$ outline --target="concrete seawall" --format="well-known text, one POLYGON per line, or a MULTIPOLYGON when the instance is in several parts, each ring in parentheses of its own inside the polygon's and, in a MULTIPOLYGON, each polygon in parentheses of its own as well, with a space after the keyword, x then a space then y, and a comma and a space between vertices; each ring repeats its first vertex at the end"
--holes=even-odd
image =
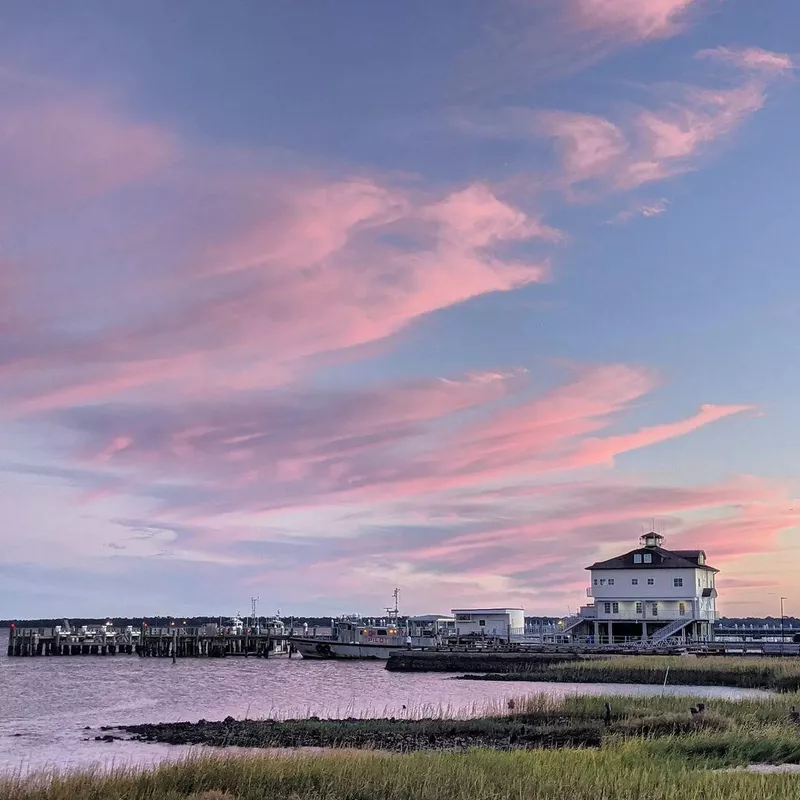
POLYGON ((480 652, 432 651, 412 651, 391 652, 385 669, 392 671, 416 672, 503 673, 523 671, 555 663, 578 660, 579 656, 575 653, 563 653, 480 652))

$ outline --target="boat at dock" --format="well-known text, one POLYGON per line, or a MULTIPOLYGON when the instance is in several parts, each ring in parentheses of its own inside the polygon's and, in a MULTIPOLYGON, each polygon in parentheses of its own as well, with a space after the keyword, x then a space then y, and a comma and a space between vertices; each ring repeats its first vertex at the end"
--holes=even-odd
POLYGON ((396 624, 381 626, 366 625, 362 620, 349 618, 336 621, 331 636, 326 638, 312 637, 291 637, 290 643, 304 659, 374 659, 388 660, 390 653, 408 646, 406 628, 401 628, 396 624))
POLYGON ((388 660, 392 653, 402 649, 434 647, 442 642, 438 625, 439 617, 433 616, 418 618, 401 618, 398 607, 399 590, 395 589, 393 595, 394 607, 385 609, 386 617, 380 620, 365 620, 357 615, 345 617, 332 621, 331 636, 320 637, 304 635, 290 637, 290 644, 305 659, 388 660))

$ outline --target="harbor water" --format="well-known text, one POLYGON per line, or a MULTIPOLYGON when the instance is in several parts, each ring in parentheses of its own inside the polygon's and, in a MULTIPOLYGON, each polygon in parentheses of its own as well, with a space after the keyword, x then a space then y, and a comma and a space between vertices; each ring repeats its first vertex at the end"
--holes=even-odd
POLYGON ((100 726, 154 722, 221 720, 228 716, 258 718, 431 715, 470 715, 507 698, 544 692, 556 696, 573 693, 659 694, 665 692, 732 698, 767 694, 759 691, 708 687, 694 688, 626 685, 550 684, 457 681, 444 674, 388 672, 382 662, 307 661, 298 658, 248 659, 241 658, 177 660, 113 656, 6 658, 6 630, 0 633, 0 685, 4 689, 0 712, 0 772, 16 772, 150 764, 187 755, 189 748, 119 741, 95 742, 100 726))

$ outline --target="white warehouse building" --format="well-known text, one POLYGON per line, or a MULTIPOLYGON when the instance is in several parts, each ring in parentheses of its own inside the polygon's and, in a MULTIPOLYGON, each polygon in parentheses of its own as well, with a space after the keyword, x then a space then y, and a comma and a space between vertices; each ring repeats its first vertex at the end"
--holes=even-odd
POLYGON ((457 636, 481 636, 489 638, 497 638, 507 641, 521 638, 524 634, 524 609, 520 607, 512 608, 453 609, 451 613, 455 619, 455 632, 457 636))
POLYGON ((657 533, 651 532, 640 538, 640 547, 620 556, 595 563, 586 568, 592 577, 586 595, 594 598, 595 603, 582 607, 579 617, 571 619, 567 629, 573 638, 584 637, 598 643, 615 643, 635 638, 655 642, 677 637, 686 640, 707 640, 713 637, 713 625, 717 618, 715 576, 719 571, 708 564, 704 550, 668 550, 663 547, 666 538, 657 533))

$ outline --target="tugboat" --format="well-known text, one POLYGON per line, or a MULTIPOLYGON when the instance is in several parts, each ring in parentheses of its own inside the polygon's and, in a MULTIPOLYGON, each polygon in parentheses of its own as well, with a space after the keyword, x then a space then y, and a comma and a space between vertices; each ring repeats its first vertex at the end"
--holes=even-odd
POLYGON ((347 617, 335 621, 331 638, 301 637, 291 637, 290 642, 304 659, 358 659, 387 660, 391 652, 407 647, 409 635, 405 627, 400 624, 398 605, 399 589, 394 589, 394 608, 386 610, 388 615, 385 625, 367 625, 360 617, 347 617))

